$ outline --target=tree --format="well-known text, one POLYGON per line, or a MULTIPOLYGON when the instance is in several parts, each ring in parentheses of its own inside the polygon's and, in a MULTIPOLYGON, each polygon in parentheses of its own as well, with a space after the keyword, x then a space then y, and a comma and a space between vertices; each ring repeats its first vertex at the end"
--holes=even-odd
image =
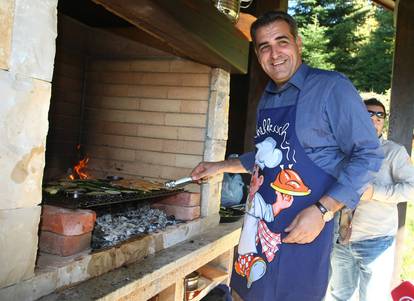
POLYGON ((370 90, 378 92, 383 92, 390 88, 390 83, 393 49, 393 40, 392 13, 373 5, 369 0, 297 0, 291 2, 290 12, 294 15, 303 37, 304 49, 304 60, 313 66, 328 69, 333 69, 343 73, 351 79, 359 90, 370 90))
POLYGON ((302 55, 305 62, 311 66, 323 69, 331 70, 336 66, 329 62, 331 55, 327 48, 327 44, 329 43, 329 39, 326 36, 326 27, 320 26, 319 21, 315 15, 313 18, 313 23, 312 23, 305 27, 300 28, 300 34, 302 38, 303 46, 303 50, 302 55))
POLYGON ((361 50, 357 57, 357 63, 355 67, 355 84, 359 90, 368 91, 373 91, 379 93, 383 93, 390 88, 391 82, 392 64, 392 60, 394 48, 394 38, 393 15, 392 13, 380 8, 376 8, 375 13, 376 26, 369 37, 368 41, 361 50))

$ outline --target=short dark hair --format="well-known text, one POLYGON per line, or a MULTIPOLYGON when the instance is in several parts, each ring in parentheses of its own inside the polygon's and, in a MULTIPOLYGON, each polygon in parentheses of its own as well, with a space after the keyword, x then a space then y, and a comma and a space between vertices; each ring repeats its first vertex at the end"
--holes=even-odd
POLYGON ((371 98, 364 100, 364 102, 365 106, 372 105, 379 106, 383 108, 384 112, 385 113, 386 113, 386 109, 383 103, 376 98, 371 98))
POLYGON ((298 29, 297 24, 294 18, 285 12, 281 11, 269 11, 264 14, 254 21, 251 26, 250 30, 250 34, 252 38, 253 44, 256 48, 256 33, 259 28, 266 26, 274 22, 279 21, 284 21, 289 25, 291 34, 294 36, 295 40, 297 39, 298 35, 298 29))

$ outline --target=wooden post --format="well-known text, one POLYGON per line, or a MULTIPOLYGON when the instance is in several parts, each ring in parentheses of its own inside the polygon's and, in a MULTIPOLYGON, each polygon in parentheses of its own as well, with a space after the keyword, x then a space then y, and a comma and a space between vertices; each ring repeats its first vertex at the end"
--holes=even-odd
MULTIPOLYGON (((250 59, 249 74, 250 78, 249 83, 248 104, 247 109, 246 126, 244 140, 244 151, 252 151, 254 148, 253 140, 256 124, 256 108, 260 99, 260 97, 269 79, 267 75, 265 74, 257 60, 253 47, 251 45, 250 54, 250 59)), ((256 11, 251 13, 257 17, 270 10, 278 10, 287 11, 288 5, 288 0, 257 0, 255 10, 256 11)))
MULTIPOLYGON (((411 55, 414 51, 414 20, 412 16, 414 15, 414 2, 411 0, 400 0, 398 4, 396 16, 397 20, 395 44, 394 62, 391 95, 390 122, 388 138, 405 146, 409 154, 411 153, 414 121, 413 117, 414 113, 414 89, 412 84, 414 80, 414 62, 411 55)), ((400 282, 400 277, 402 258, 402 245, 406 213, 406 203, 402 203, 398 205, 399 217, 399 230, 397 236, 397 245, 395 267, 393 278, 393 288, 400 282)))

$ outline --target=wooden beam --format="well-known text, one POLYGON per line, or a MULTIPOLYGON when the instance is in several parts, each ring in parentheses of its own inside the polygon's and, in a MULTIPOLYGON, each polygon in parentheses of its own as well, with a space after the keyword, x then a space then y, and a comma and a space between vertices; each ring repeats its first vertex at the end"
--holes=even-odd
MULTIPOLYGON (((247 73, 249 42, 244 39, 229 20, 218 12, 209 0, 178 0, 174 1, 166 0, 94 0, 92 1, 103 6, 108 10, 126 20, 151 36, 151 46, 164 51, 168 50, 174 54, 184 58, 188 58, 197 62, 214 67, 218 67, 234 73, 247 73)), ((142 43, 147 42, 143 39, 142 43)))
POLYGON ((395 1, 393 0, 372 0, 376 3, 392 11, 394 11, 395 7, 395 1))
POLYGON ((250 34, 250 28, 252 23, 257 19, 256 17, 246 13, 240 13, 240 15, 239 19, 235 25, 236 29, 240 32, 245 39, 249 41, 252 41, 250 34))
MULTIPOLYGON (((392 140, 404 145, 410 155, 412 149, 412 145, 414 122, 413 115, 414 117, 414 90, 412 83, 414 80, 414 62, 412 59, 412 53, 414 53, 414 42, 412 38, 414 35, 414 2, 411 0, 400 0, 397 11, 397 20, 395 44, 393 74, 392 78, 389 129, 388 137, 392 140)), ((400 273, 402 261, 402 252, 405 220, 406 216, 406 203, 401 203, 398 205, 399 219, 399 230, 397 236, 397 252, 393 283, 394 286, 400 282, 400 273)))

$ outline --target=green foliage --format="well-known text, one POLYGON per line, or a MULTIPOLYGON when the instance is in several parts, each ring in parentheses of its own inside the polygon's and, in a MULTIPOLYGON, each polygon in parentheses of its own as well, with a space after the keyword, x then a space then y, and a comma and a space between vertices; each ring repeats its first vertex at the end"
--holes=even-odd
POLYGON ((333 69, 346 74, 360 91, 371 91, 382 93, 390 88, 394 38, 394 32, 392 20, 392 13, 373 5, 367 0, 297 0, 291 2, 290 12, 295 16, 303 39, 304 49, 303 55, 305 62, 315 67, 326 69, 333 69))
POLYGON ((318 19, 314 15, 313 19, 313 23, 304 28, 300 28, 300 34, 302 38, 303 44, 303 50, 302 54, 304 61, 310 65, 318 68, 325 69, 329 70, 334 68, 334 64, 330 63, 330 59, 331 57, 330 53, 327 49, 327 45, 329 41, 326 35, 326 27, 320 26, 318 19))
POLYGON ((358 55, 355 71, 355 84, 360 90, 367 91, 373 91, 381 93, 389 89, 391 82, 392 62, 394 39, 394 31, 392 14, 382 9, 377 9, 375 13, 375 18, 379 25, 372 33, 367 44, 363 47, 358 55))

